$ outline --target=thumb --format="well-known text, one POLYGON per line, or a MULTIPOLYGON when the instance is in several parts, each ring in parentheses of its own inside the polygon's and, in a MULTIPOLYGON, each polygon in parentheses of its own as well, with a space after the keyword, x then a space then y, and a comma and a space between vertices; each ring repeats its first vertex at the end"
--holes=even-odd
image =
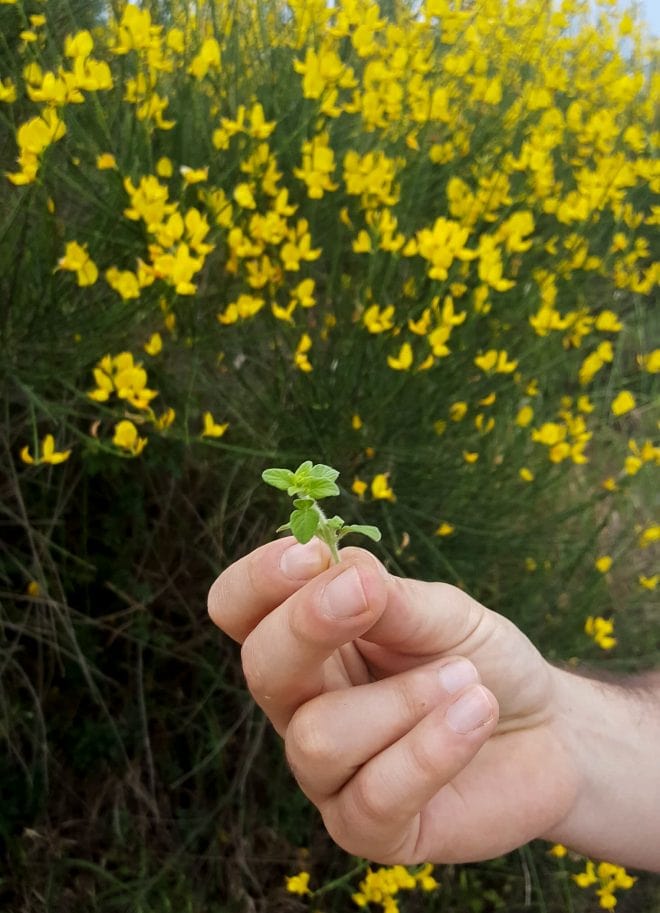
POLYGON ((465 655, 467 646, 475 642, 477 631, 479 642, 495 627, 496 615, 457 587, 441 582, 432 583, 397 577, 388 573, 382 564, 370 553, 358 548, 342 549, 342 560, 352 562, 359 557, 362 562, 367 554, 386 580, 386 606, 373 625, 361 638, 367 653, 377 656, 380 648, 387 650, 388 670, 392 671, 392 658, 400 654, 402 671, 410 666, 410 656, 419 656, 421 662, 427 662, 430 655, 452 653, 465 655))

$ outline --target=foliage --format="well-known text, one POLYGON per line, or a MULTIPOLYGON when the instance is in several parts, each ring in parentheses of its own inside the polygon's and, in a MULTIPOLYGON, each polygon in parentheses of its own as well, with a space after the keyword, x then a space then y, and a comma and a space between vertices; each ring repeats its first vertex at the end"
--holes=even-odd
MULTIPOLYGON (((652 496, 657 486, 658 264, 660 105, 658 52, 632 10, 571 0, 480 1, 326 0, 154 0, 142 3, 0 0, 0 440, 2 728, 11 799, 0 809, 0 836, 8 852, 0 899, 9 910, 307 910, 306 897, 286 890, 285 878, 310 869, 316 909, 344 911, 369 877, 330 846, 315 816, 290 781, 279 747, 244 693, 237 652, 210 629, 202 604, 215 573, 271 536, 278 505, 258 480, 268 465, 296 465, 310 456, 342 473, 348 525, 383 529, 379 554, 393 573, 454 582, 518 623, 551 659, 592 662, 616 671, 658 665, 658 521, 652 496)), ((440 887, 390 897, 407 910, 581 910, 596 896, 569 881, 586 863, 568 856, 555 861, 541 844, 487 865, 433 870, 440 887)), ((642 878, 618 900, 653 908, 655 887, 642 878)))
POLYGON ((267 483, 294 496, 294 507, 288 523, 279 527, 277 532, 290 531, 301 544, 306 544, 315 536, 328 545, 335 563, 340 561, 338 545, 344 536, 353 533, 359 533, 377 542, 381 540, 381 534, 377 527, 366 525, 347 525, 339 515, 328 519, 317 503, 321 499, 340 494, 336 482, 339 472, 331 467, 321 464, 312 465, 312 461, 304 461, 295 472, 285 469, 271 468, 262 472, 262 479, 267 483))

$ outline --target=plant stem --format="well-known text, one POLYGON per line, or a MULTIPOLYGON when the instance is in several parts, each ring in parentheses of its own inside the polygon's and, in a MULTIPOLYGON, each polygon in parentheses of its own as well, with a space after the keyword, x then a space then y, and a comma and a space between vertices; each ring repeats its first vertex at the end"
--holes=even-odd
POLYGON ((334 564, 339 564, 341 560, 338 549, 338 543, 336 531, 327 525, 327 518, 317 502, 314 502, 314 506, 320 517, 320 522, 315 536, 325 543, 330 548, 332 559, 334 564))

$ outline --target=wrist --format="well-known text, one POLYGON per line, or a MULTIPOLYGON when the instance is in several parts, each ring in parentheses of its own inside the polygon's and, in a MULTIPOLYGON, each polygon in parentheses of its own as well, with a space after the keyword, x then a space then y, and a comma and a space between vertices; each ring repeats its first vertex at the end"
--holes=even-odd
POLYGON ((566 816, 544 837, 553 842, 559 842, 586 856, 660 871, 660 694, 652 688, 638 687, 586 678, 576 673, 552 667, 554 717, 552 725, 556 737, 570 761, 570 774, 575 784, 575 800, 566 816))

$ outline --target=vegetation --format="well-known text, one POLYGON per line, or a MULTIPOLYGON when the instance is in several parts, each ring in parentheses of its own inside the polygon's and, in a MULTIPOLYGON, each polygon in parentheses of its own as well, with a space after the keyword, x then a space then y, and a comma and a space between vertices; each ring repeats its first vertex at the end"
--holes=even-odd
POLYGON ((209 585, 224 567, 276 533, 282 498, 260 481, 265 468, 313 462, 338 468, 346 523, 383 531, 373 549, 393 573, 456 584, 516 622, 551 660, 587 663, 616 672, 659 666, 657 473, 658 335, 660 145, 658 52, 634 13, 601 1, 504 0, 336 0, 154 0, 142 3, 0 0, 0 519, 0 778, 1 906, 9 911, 276 913, 357 909, 486 913, 658 909, 658 880, 539 843, 482 865, 380 871, 335 849, 289 775, 277 740, 245 692, 236 647, 213 630, 204 608, 209 585))

